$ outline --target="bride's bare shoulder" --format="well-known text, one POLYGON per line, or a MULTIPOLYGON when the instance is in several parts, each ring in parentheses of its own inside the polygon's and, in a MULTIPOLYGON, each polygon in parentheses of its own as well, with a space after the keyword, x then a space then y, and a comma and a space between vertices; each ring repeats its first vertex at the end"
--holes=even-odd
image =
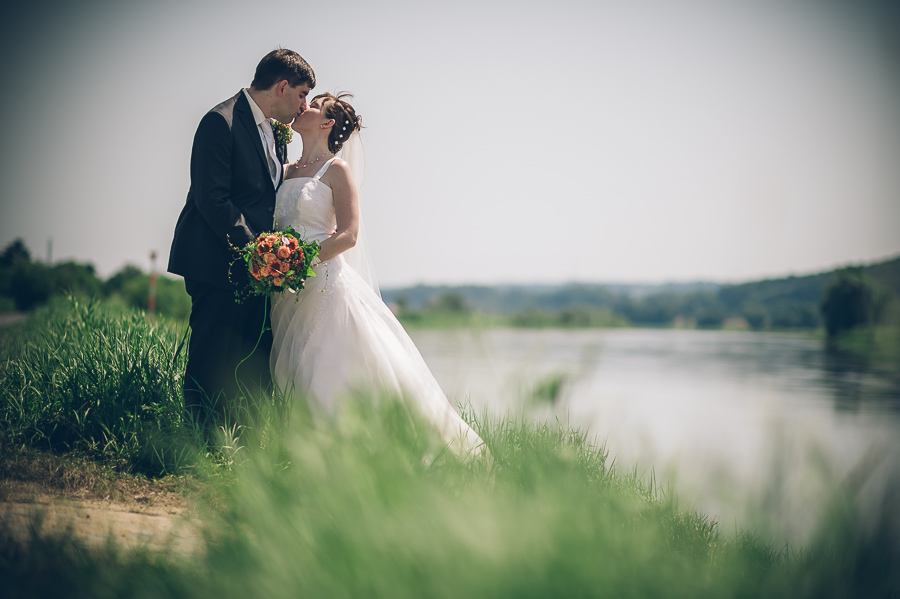
POLYGON ((329 170, 335 169, 340 172, 346 175, 351 174, 350 166, 347 162, 340 158, 335 158, 329 170))
POLYGON ((323 181, 333 187, 332 184, 349 183, 353 182, 351 167, 347 162, 340 158, 336 158, 329 167, 322 177, 323 181))

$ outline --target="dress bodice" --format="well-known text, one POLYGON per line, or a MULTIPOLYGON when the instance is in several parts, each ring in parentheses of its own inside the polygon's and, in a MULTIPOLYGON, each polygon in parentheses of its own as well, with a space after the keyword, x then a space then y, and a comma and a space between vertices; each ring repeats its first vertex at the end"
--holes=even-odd
POLYGON ((277 192, 275 212, 275 229, 280 230, 291 225, 299 232, 304 241, 315 241, 321 243, 335 232, 336 222, 332 189, 320 180, 335 158, 332 158, 324 163, 314 176, 290 178, 283 181, 277 192))

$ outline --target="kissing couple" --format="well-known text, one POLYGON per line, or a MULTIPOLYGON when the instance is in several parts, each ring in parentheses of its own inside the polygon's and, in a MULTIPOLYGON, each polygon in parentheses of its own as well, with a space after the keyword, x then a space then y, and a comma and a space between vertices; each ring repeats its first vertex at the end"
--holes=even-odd
POLYGON ((459 457, 486 453, 482 438, 455 412, 407 333, 381 298, 361 235, 358 183, 362 169, 361 120, 345 95, 319 94, 308 100, 316 81, 312 68, 297 52, 279 48, 262 57, 251 84, 203 115, 194 137, 190 165, 190 190, 175 227, 167 271, 182 276, 192 303, 189 325, 191 332, 183 389, 186 415, 209 431, 224 421, 244 391, 261 389, 270 393, 273 387, 305 401, 316 420, 333 416, 351 396, 394 397, 432 426, 440 441, 459 457), (321 250, 312 265, 314 273, 299 292, 272 293, 271 302, 258 295, 237 304, 234 291, 247 284, 248 272, 230 266, 236 258, 235 247, 241 248, 261 234, 290 227, 300 232, 305 241, 318 241, 321 250), (301 159, 287 163, 287 126, 302 137, 301 159))

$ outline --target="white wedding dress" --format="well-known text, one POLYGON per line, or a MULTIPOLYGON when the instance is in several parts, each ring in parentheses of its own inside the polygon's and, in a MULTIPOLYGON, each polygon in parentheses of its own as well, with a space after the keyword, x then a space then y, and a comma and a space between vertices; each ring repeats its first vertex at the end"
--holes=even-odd
MULTIPOLYGON (((453 409, 410 337, 370 284, 350 265, 342 254, 315 266, 316 277, 307 278, 301 292, 274 294, 271 318, 274 341, 270 361, 274 382, 284 391, 305 399, 315 417, 326 417, 335 413, 342 402, 352 396, 382 397, 386 395, 398 398, 434 426, 442 441, 458 456, 477 455, 486 451, 483 441, 453 409)), ((304 240, 324 241, 335 231, 336 223, 332 190, 320 179, 334 159, 324 164, 314 176, 286 179, 278 189, 275 213, 276 228, 294 227, 304 240)))

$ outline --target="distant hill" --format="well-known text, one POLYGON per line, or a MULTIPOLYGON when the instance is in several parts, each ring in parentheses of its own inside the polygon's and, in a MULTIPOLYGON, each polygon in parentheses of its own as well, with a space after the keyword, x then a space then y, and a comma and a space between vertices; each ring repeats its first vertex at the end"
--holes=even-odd
POLYGON ((892 260, 875 264, 865 267, 865 271, 873 278, 892 291, 896 294, 900 296, 900 257, 892 260))
MULTIPOLYGON (((718 297, 729 315, 748 315, 761 310, 767 312, 773 320, 786 327, 797 326, 814 326, 813 321, 817 324, 820 317, 818 313, 825 291, 831 279, 837 271, 831 271, 799 277, 791 277, 724 286, 718 291, 718 297)), ((862 267, 873 279, 900 296, 900 257, 891 260, 862 267)))
MULTIPOLYGON (((821 317, 819 308, 826 288, 835 270, 815 274, 725 285, 708 282, 654 284, 595 284, 577 283, 557 285, 436 286, 422 285, 381 290, 386 302, 399 304, 408 310, 420 310, 436 303, 441 296, 453 295, 462 299, 466 305, 481 312, 503 315, 542 312, 557 312, 573 309, 601 309, 610 311, 636 324, 665 325, 679 317, 693 320, 701 325, 716 326, 728 318, 743 317, 755 328, 814 328, 820 325, 821 317)), ((863 267, 866 273, 900 297, 900 257, 863 267)))

